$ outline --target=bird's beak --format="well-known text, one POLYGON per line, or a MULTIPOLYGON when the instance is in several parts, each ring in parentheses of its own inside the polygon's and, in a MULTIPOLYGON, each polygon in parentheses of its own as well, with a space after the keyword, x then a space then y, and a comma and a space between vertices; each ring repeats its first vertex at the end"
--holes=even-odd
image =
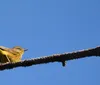
POLYGON ((29 49, 24 49, 24 51, 27 51, 29 49))

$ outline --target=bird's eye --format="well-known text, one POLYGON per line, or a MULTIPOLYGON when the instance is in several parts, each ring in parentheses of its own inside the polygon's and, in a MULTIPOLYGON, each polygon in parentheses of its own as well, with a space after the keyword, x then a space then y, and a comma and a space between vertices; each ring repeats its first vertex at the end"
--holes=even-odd
POLYGON ((22 49, 20 48, 16 48, 20 50, 22 49))

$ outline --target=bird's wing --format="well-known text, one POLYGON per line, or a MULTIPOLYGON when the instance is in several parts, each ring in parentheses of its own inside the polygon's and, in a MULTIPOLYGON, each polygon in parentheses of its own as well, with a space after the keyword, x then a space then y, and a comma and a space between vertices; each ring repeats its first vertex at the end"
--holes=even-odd
POLYGON ((8 53, 9 52, 13 54, 12 50, 6 47, 2 46, 0 46, 0 63, 3 63, 10 62, 10 60, 6 54, 7 53, 8 53), (3 52, 7 52, 5 53, 3 52))
POLYGON ((8 48, 3 46, 0 46, 0 49, 6 51, 10 48, 8 48))
POLYGON ((1 50, 9 52, 13 54, 14 55, 16 55, 16 51, 11 48, 3 47, 5 46, 0 46, 0 48, 1 50))
POLYGON ((9 58, 5 55, 1 55, 3 56, 0 56, 0 63, 5 63, 10 62, 9 58))

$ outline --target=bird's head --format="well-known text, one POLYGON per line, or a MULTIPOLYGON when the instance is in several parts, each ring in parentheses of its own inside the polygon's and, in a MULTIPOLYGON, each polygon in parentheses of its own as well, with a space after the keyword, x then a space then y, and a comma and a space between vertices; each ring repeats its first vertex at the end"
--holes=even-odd
POLYGON ((29 49, 25 49, 19 46, 16 46, 12 48, 13 50, 21 54, 25 53, 24 52, 28 50, 29 49))

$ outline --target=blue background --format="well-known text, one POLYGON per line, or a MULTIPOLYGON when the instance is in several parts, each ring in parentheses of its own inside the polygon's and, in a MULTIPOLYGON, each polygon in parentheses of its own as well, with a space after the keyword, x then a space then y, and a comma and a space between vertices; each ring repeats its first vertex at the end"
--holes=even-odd
MULTIPOLYGON (((2 45, 8 47, 12 47, 18 45, 29 49, 23 56, 23 60, 28 59, 40 57, 54 54, 58 54, 67 52, 71 52, 84 49, 91 48, 95 47, 100 45, 100 1, 98 0, 1 0, 0 3, 0 45, 2 45)), ((0 84, 3 85, 100 85, 100 58, 98 57, 93 56, 93 57, 74 60, 68 61, 66 67, 62 67, 61 63, 53 63, 37 65, 29 67, 23 68, 21 67, 3 71, 0 72, 0 84)))

